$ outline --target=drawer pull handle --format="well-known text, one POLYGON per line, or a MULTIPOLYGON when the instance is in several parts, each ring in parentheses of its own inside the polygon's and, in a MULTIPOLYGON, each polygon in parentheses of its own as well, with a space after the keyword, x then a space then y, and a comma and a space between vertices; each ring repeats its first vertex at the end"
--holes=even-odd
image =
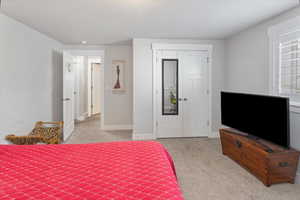
POLYGON ((236 142, 235 142, 237 147, 240 148, 242 147, 242 143, 240 141, 236 140, 236 142))
POLYGON ((279 164, 279 167, 287 167, 288 166, 288 162, 279 162, 278 166, 279 164))

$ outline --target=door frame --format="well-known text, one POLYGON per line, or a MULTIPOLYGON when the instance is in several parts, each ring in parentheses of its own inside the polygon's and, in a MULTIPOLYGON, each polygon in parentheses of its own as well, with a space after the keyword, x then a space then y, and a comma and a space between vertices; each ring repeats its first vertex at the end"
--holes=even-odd
MULTIPOLYGON (((100 122, 99 127, 102 128, 104 127, 105 109, 104 110, 105 100, 105 75, 104 77, 105 71, 105 48, 98 49, 92 50, 94 49, 87 49, 79 47, 78 48, 74 47, 75 48, 65 48, 64 51, 66 51, 70 53, 70 54, 74 56, 95 57, 99 57, 101 58, 101 62, 103 69, 103 70, 100 76, 101 76, 101 88, 100 86, 101 92, 100 91, 101 98, 100 107, 104 109, 101 110, 101 118, 100 122)), ((87 64, 88 66, 88 63, 84 63, 84 65, 87 64)))
POLYGON ((152 83, 153 83, 152 87, 153 89, 152 93, 153 101, 152 111, 153 115, 153 136, 155 140, 157 137, 157 104, 157 100, 156 96, 157 92, 156 82, 157 74, 157 63, 158 59, 157 52, 162 50, 185 51, 206 51, 208 54, 208 75, 209 105, 209 133, 208 137, 213 136, 212 125, 212 59, 213 45, 209 44, 178 44, 172 43, 174 44, 168 43, 152 43, 153 63, 153 78, 152 83))
MULTIPOLYGON (((91 87, 92 85, 92 65, 96 63, 94 62, 89 62, 90 57, 92 59, 96 58, 95 59, 101 58, 101 61, 97 64, 100 64, 100 84, 101 82, 100 87, 100 107, 102 106, 101 102, 102 102, 102 94, 104 89, 103 84, 104 84, 102 79, 104 76, 104 67, 103 58, 98 56, 87 56, 86 60, 87 62, 86 64, 88 68, 87 86, 87 91, 88 89, 87 95, 88 117, 90 117, 93 115, 91 107, 92 100, 92 96, 93 96, 91 87)), ((102 120, 102 110, 101 113, 100 111, 102 120)), ((101 127, 103 127, 102 124, 101 127)))
MULTIPOLYGON (((89 95, 88 102, 88 113, 89 117, 94 115, 93 110, 95 101, 94 103, 93 99, 95 90, 94 87, 92 87, 94 79, 93 74, 94 76, 94 72, 95 74, 93 67, 94 64, 99 64, 100 66, 100 72, 99 76, 100 82, 100 101, 101 101, 102 96, 101 94, 102 82, 101 78, 103 73, 103 63, 101 62, 98 63, 94 62, 90 62, 88 65, 89 69, 88 73, 89 73, 90 78, 88 78, 88 97, 89 95), (93 108, 92 106, 93 104, 93 108)), ((100 113, 102 113, 100 105, 99 104, 100 109, 100 113)), ((101 105, 101 102, 100 103, 101 105)))

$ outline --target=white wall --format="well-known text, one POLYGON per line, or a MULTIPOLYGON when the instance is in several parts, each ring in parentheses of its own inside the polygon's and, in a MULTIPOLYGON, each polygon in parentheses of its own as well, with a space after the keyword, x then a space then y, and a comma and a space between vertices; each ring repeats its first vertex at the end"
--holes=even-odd
POLYGON ((224 68, 225 64, 224 51, 224 40, 174 40, 152 39, 134 39, 133 44, 134 74, 133 72, 134 80, 134 136, 137 138, 142 138, 151 137, 153 133, 153 111, 152 84, 153 86, 152 69, 153 65, 152 64, 152 52, 151 43, 182 43, 211 44, 213 45, 212 66, 212 105, 213 131, 216 133, 221 125, 220 120, 220 91, 223 87, 224 81, 224 68))
MULTIPOLYGON (((300 15, 300 8, 298 7, 279 16, 248 29, 238 34, 233 36, 226 41, 226 56, 227 60, 225 78, 226 76, 226 89, 231 91, 244 92, 268 94, 269 92, 269 47, 268 28, 271 26, 300 15)), ((291 113, 291 146, 300 150, 300 113, 291 113)), ((300 164, 299 166, 299 177, 300 175, 300 164)))
POLYGON ((133 98, 133 66, 132 61, 133 63, 132 53, 133 51, 132 46, 110 46, 105 49, 105 75, 104 73, 105 81, 105 119, 104 124, 106 129, 110 129, 114 127, 122 129, 123 128, 132 128, 133 98), (112 80, 112 68, 111 70, 113 60, 126 60, 125 73, 125 84, 126 92, 113 92, 112 89, 113 85, 112 80))
POLYGON ((88 86, 88 74, 87 57, 85 56, 79 56, 75 55, 76 59, 76 64, 75 83, 75 93, 76 91, 75 100, 75 119, 80 120, 85 119, 86 116, 87 118, 88 108, 88 98, 87 94, 88 86))
POLYGON ((87 79, 88 73, 87 58, 85 57, 83 57, 83 62, 81 66, 81 70, 79 72, 79 91, 78 89, 79 95, 78 93, 80 103, 79 106, 78 113, 79 111, 79 116, 84 116, 87 114, 88 110, 87 93, 87 84, 88 86, 87 79))
POLYGON ((62 61, 62 55, 60 51, 61 45, 60 43, 47 37, 36 31, 0 13, 0 106, 0 143, 7 143, 4 139, 5 135, 13 133, 20 134, 26 134, 33 128, 36 121, 43 120, 56 120, 60 118, 61 114, 59 110, 58 100, 61 93, 58 86, 58 81, 59 67, 62 61))

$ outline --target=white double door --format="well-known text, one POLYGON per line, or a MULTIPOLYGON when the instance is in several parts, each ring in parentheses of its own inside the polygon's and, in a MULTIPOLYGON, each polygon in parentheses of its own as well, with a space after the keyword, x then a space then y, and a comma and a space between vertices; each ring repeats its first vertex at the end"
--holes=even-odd
POLYGON ((209 132, 209 80, 208 57, 208 51, 157 51, 156 76, 156 136, 159 138, 182 137, 203 137, 208 136, 209 132))

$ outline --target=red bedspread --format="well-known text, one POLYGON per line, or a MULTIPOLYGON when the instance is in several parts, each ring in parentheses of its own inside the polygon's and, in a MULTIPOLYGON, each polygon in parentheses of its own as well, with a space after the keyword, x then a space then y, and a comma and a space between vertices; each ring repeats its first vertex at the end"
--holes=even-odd
POLYGON ((63 145, 35 145, 27 146, 5 145, 0 145, 0 199, 80 199, 143 200, 155 200, 182 200, 183 198, 176 180, 172 161, 161 144, 154 142, 139 141, 137 142, 120 142, 89 144, 63 145))

